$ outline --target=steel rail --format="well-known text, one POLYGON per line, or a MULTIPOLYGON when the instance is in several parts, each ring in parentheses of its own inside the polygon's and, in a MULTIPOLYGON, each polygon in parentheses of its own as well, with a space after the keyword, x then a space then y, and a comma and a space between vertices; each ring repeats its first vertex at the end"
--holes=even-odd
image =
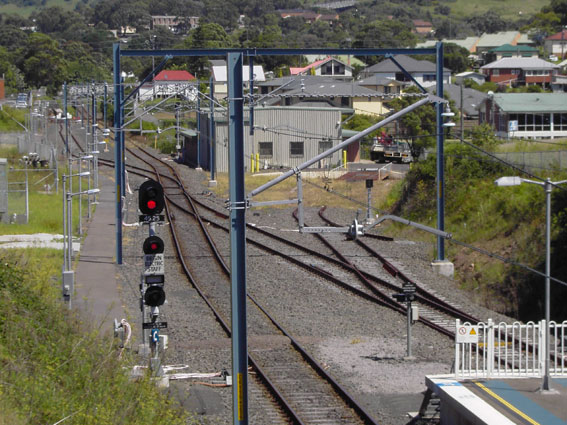
MULTIPOLYGON (((313 368, 315 372, 329 383, 348 406, 355 410, 364 423, 371 424, 378 424, 375 420, 334 378, 325 371, 324 367, 317 362, 297 341, 291 334, 281 326, 271 314, 266 310, 248 293, 247 296, 291 342, 293 346, 301 355, 313 368)), ((256 359, 249 352, 248 356, 251 363, 261 376, 264 381, 270 386, 270 391, 278 395, 279 401, 297 423, 303 423, 298 415, 293 409, 290 404, 270 380, 266 372, 263 371, 256 359)), ((178 185, 182 188, 186 198, 190 198, 185 189, 182 182, 174 168, 170 164, 164 163, 158 158, 142 148, 138 147, 138 149, 155 160, 159 161, 169 168, 172 173, 178 180, 178 185)), ((210 236, 208 234, 207 239, 218 260, 222 267, 229 276, 230 270, 222 258, 210 236)), ((194 216, 198 218, 203 233, 208 233, 196 209, 195 208, 194 216)), ((177 237, 174 238, 178 257, 182 258, 181 249, 177 237)), ((152 167, 157 172, 153 164, 137 155, 131 150, 127 150, 132 154, 152 167)), ((168 218, 171 222, 168 209, 167 208, 168 218)), ((220 312, 214 314, 220 317, 220 312)), ((209 308, 214 308, 211 303, 209 308)), ((173 229, 174 225, 169 227, 173 229)))

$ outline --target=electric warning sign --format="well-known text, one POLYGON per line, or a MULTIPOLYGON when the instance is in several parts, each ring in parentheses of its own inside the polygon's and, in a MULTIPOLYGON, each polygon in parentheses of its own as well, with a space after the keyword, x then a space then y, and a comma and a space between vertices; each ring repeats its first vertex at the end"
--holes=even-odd
POLYGON ((478 326, 466 325, 461 325, 456 330, 456 343, 478 343, 479 330, 478 326))

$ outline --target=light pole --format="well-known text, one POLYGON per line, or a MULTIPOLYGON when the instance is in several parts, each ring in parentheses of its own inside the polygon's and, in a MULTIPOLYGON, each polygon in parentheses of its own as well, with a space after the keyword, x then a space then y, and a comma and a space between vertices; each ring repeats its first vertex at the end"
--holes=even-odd
POLYGON ((67 179, 71 177, 81 177, 89 175, 89 171, 75 174, 62 175, 63 183, 63 252, 64 256, 62 276, 62 295, 64 300, 69 302, 69 310, 71 307, 71 298, 74 288, 74 273, 71 266, 72 262, 72 208, 71 201, 73 196, 85 194, 86 193, 90 195, 93 190, 97 190, 94 193, 98 192, 98 189, 94 189, 88 191, 82 191, 75 193, 71 193, 72 188, 70 187, 68 192, 66 187, 67 179))
POLYGON ((552 182, 549 178, 544 182, 531 180, 518 177, 501 177, 494 182, 498 186, 515 186, 524 183, 535 184, 543 187, 546 195, 546 242, 545 279, 545 353, 544 366, 545 370, 541 390, 544 391, 551 391, 550 378, 550 350, 551 346, 550 335, 550 239, 551 217, 551 194, 553 186, 567 183, 567 180, 552 182))

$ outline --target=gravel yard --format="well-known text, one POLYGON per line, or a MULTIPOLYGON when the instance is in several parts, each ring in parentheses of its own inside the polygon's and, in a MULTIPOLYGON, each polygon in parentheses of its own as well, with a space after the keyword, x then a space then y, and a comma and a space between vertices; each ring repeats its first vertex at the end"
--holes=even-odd
MULTIPOLYGON (((326 364, 330 373, 350 391, 382 425, 406 424, 409 419, 407 412, 418 410, 425 391, 424 376, 449 373, 453 360, 453 341, 418 323, 412 327, 412 359, 406 359, 406 317, 361 299, 318 277, 296 268, 280 258, 273 257, 248 244, 247 249, 247 291, 262 303, 310 352, 316 359, 326 364)), ((199 295, 182 274, 174 255, 167 226, 161 226, 156 233, 165 240, 167 304, 162 309, 168 323, 169 347, 165 364, 188 364, 190 372, 216 372, 225 369, 231 372, 231 347, 230 340, 199 295)), ((407 241, 386 242, 371 240, 371 244, 393 263, 418 282, 461 306, 465 306, 479 318, 497 317, 494 313, 475 307, 464 293, 458 291, 452 281, 434 274, 430 268, 429 245, 407 241)), ((232 389, 228 387, 210 387, 191 381, 175 381, 169 390, 194 412, 196 419, 203 424, 232 424, 232 389)), ((139 283, 143 260, 141 246, 148 233, 147 228, 129 227, 124 232, 124 263, 120 270, 123 303, 134 328, 135 348, 140 341, 139 283)), ((291 208, 253 210, 247 213, 247 221, 263 227, 270 227, 307 245, 316 243, 313 235, 297 234, 291 208)), ((273 407, 263 396, 263 390, 250 374, 249 418, 251 424, 272 424, 274 420, 269 412, 273 407)), ((218 199, 207 191, 205 174, 180 165, 178 169, 185 180, 185 187, 197 197, 217 205, 224 205, 224 199, 218 199)), ((249 350, 255 350, 277 343, 277 339, 263 335, 261 330, 252 329, 249 322, 249 350)), ((353 212, 335 208, 327 210, 326 215, 335 221, 346 225, 352 221, 353 212)), ((137 192, 128 196, 125 223, 137 221, 137 192)), ((224 232, 213 230, 216 244, 229 262, 229 238, 224 232)), ((130 185, 133 189, 139 186, 141 178, 130 175, 130 185)), ((201 261, 196 254, 191 261, 201 261)), ((249 312, 256 307, 248 303, 249 312)))

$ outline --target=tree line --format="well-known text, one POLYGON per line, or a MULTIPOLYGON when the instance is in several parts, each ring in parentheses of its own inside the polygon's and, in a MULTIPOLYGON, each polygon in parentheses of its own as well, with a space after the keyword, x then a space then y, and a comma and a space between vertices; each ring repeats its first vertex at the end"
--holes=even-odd
MULTIPOLYGON (((341 48, 385 48, 412 47, 422 40, 413 30, 412 19, 430 19, 436 30, 433 38, 456 37, 512 29, 526 31, 540 44, 547 35, 554 33, 567 23, 567 0, 553 0, 534 16, 513 23, 504 21, 490 11, 479 15, 461 18, 451 16, 450 1, 408 0, 387 1, 373 0, 360 0, 354 8, 339 12, 337 20, 308 22, 300 17, 282 18, 278 9, 307 8, 308 0, 163 0, 158 2, 147 0, 79 0, 72 11, 58 6, 39 8, 28 17, 0 13, 0 74, 4 74, 7 91, 14 92, 45 86, 51 94, 56 93, 63 82, 111 80, 112 66, 112 44, 118 41, 110 30, 118 30, 117 36, 122 37, 121 30, 127 27, 136 28, 136 34, 124 39, 123 48, 152 49, 177 48, 217 48, 221 47, 294 48, 320 47, 341 48), (194 29, 182 25, 178 34, 164 27, 150 28, 151 15, 174 15, 183 23, 185 18, 199 16, 201 25, 194 29)), ((445 57, 445 66, 455 72, 465 71, 469 65, 466 49, 448 45, 445 57)), ((303 65, 300 58, 288 57, 265 57, 258 61, 278 75, 285 75, 289 66, 303 65)), ((201 78, 208 78, 208 68, 204 59, 175 59, 170 63, 173 68, 186 69, 201 78)), ((146 75, 151 65, 151 59, 125 58, 122 69, 139 77, 146 75)), ((371 65, 381 58, 363 57, 363 62, 371 65)), ((43 3, 39 0, 17 0, 16 3, 43 3)))

